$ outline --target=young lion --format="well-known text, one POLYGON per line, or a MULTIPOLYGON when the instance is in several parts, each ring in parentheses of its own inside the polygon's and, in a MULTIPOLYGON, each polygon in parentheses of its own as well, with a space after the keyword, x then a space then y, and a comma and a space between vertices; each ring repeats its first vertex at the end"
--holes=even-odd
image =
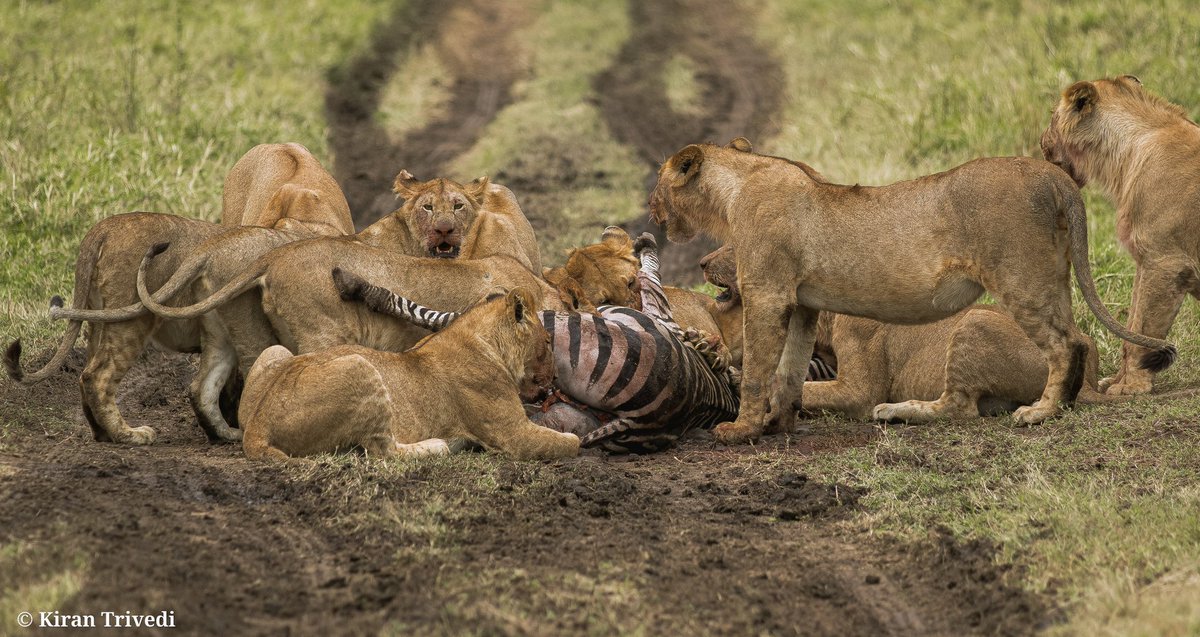
MULTIPOLYGON (((1122 246, 1133 256, 1136 267, 1128 329, 1133 332, 1156 338, 1166 338, 1185 296, 1200 297, 1200 191, 1195 186, 1200 180, 1200 127, 1188 119, 1183 109, 1145 90, 1137 78, 1127 75, 1112 79, 1077 82, 1065 90, 1040 141, 1044 157, 1064 169, 1080 187, 1095 181, 1114 202, 1117 209, 1117 235, 1122 246)), ((1107 393, 1133 395, 1151 392, 1155 370, 1136 365, 1147 353, 1141 345, 1126 342, 1118 375, 1100 381, 1107 393)))
POLYGON ((359 346, 345 346, 295 357, 285 348, 276 345, 263 352, 249 372, 238 415, 245 429, 243 448, 250 459, 279 459, 362 447, 371 456, 449 452, 445 439, 466 439, 522 459, 571 457, 578 454, 579 440, 574 434, 554 432, 527 420, 517 392, 525 377, 537 371, 549 374, 548 335, 537 319, 535 296, 524 289, 489 297, 463 314, 456 322, 405 353, 387 353, 359 346))
POLYGON ((797 163, 754 153, 741 137, 726 147, 703 144, 686 146, 662 165, 650 202, 652 219, 667 226, 668 238, 686 243, 700 231, 735 247, 740 288, 745 302, 742 401, 737 422, 723 423, 713 433, 728 444, 758 437, 765 429, 790 430, 799 407, 819 310, 849 313, 890 322, 921 323, 942 319, 970 305, 985 291, 990 292, 1038 346, 1048 360, 1048 380, 1039 400, 1014 412, 1019 422, 1038 423, 1058 413, 1060 401, 1073 400, 1082 383, 1087 346, 1071 315, 1069 276, 1072 264, 1091 311, 1115 334, 1155 350, 1143 365, 1160 369, 1171 363, 1176 353, 1171 344, 1128 332, 1110 316, 1096 294, 1087 259, 1086 226, 1083 203, 1074 182, 1048 162, 1023 158, 979 159, 947 172, 883 187, 842 186, 815 179, 797 163))
MULTIPOLYGON (((837 380, 804 383, 804 409, 811 411, 836 411, 850 417, 923 422, 939 418, 965 418, 1007 411, 1032 403, 1041 395, 1047 378, 1047 361, 1011 318, 992 306, 977 305, 936 322, 916 325, 887 324, 865 318, 821 312, 818 342, 825 340, 837 360, 837 380)), ((727 313, 741 306, 733 251, 725 247, 703 258, 705 279, 723 289, 727 313)), ((1088 349, 1084 380, 1077 401, 1085 404, 1111 401, 1096 389, 1098 357, 1090 338, 1084 336, 1088 349)))
MULTIPOLYGON (((256 260, 286 243, 312 235, 251 226, 224 231, 221 226, 166 216, 148 216, 99 223, 84 241, 79 264, 89 267, 84 255, 98 250, 103 257, 93 273, 78 276, 73 308, 52 308, 50 317, 74 321, 59 351, 64 358, 78 331, 78 320, 93 323, 88 368, 81 379, 85 414, 98 439, 144 444, 154 441, 154 431, 148 427, 130 428, 119 413, 114 396, 121 378, 137 358, 151 334, 159 344, 175 351, 201 352, 200 368, 192 381, 191 398, 200 426, 211 440, 240 440, 241 432, 227 424, 233 413, 220 399, 234 396, 235 371, 245 372, 261 350, 280 341, 265 319, 254 321, 261 298, 249 295, 235 300, 218 315, 165 318, 152 314, 137 298, 137 265, 153 246, 171 243, 175 248, 145 269, 144 285, 156 288, 153 305, 172 299, 189 303, 205 297, 216 286, 255 264, 256 260), (211 233, 166 231, 182 224, 215 229, 211 233), (241 343, 246 357, 241 366, 231 342, 241 343)), ((428 255, 428 245, 413 238, 427 235, 433 216, 419 212, 426 205, 452 220, 453 236, 467 235, 466 244, 473 253, 509 246, 511 252, 527 260, 519 239, 503 233, 507 225, 488 225, 486 233, 477 228, 481 215, 477 207, 490 190, 485 177, 465 187, 443 178, 413 184, 406 170, 396 178, 410 197, 400 209, 351 237, 320 237, 314 241, 354 242, 390 252, 428 255)), ((6 367, 19 373, 19 344, 14 343, 6 358, 6 367)))
POLYGON ((339 236, 353 233, 354 229, 348 204, 338 184, 304 146, 296 143, 258 144, 236 162, 226 178, 223 192, 221 224, 227 226, 257 226, 322 235, 339 236))

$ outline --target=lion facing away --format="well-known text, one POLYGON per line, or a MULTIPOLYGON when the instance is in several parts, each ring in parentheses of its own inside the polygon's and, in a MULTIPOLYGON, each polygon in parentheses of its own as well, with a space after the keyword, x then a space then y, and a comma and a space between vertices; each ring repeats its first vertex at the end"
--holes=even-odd
MULTIPOLYGON (((1132 256, 1136 265, 1128 330, 1154 338, 1166 338, 1186 295, 1200 298, 1200 193, 1200 127, 1188 119, 1183 109, 1147 91, 1136 77, 1127 75, 1112 79, 1076 82, 1065 90, 1040 141, 1044 157, 1064 169, 1080 187, 1095 182, 1113 201, 1117 210, 1117 235, 1120 243, 1132 256)), ((1155 370, 1137 365, 1147 352, 1140 344, 1124 343, 1121 364, 1116 376, 1100 381, 1109 394, 1137 395, 1151 392, 1155 370)))
POLYGON ((449 452, 446 440, 468 440, 521 459, 570 457, 578 454, 580 440, 573 434, 555 432, 528 421, 517 392, 526 376, 551 369, 547 334, 537 317, 535 295, 520 289, 490 297, 470 309, 451 325, 404 353, 391 353, 350 345, 296 357, 279 345, 265 350, 249 371, 238 415, 244 428, 243 448, 250 459, 280 459, 362 447, 370 457, 449 452))
MULTIPOLYGON (((1045 359, 1012 318, 991 306, 977 305, 936 322, 914 325, 890 324, 859 317, 821 312, 818 342, 825 341, 837 362, 837 380, 804 383, 804 408, 809 411, 835 411, 850 417, 919 422, 942 418, 966 418, 1003 412, 1037 401, 1043 390, 1048 373, 1045 359)), ((733 251, 724 247, 704 258, 705 279, 723 289, 724 304, 733 308, 741 305, 733 251)), ((1107 403, 1110 399, 1097 391, 1098 354, 1090 338, 1084 336, 1088 351, 1078 403, 1107 403)))
POLYGON ((225 226, 254 226, 332 236, 351 234, 354 229, 348 204, 338 184, 305 147, 297 143, 258 144, 237 161, 227 176, 223 190, 221 224, 225 226))
POLYGON ((1088 261, 1083 201, 1073 181, 1050 163, 1026 158, 980 159, 946 172, 884 187, 843 186, 816 179, 797 162, 753 153, 747 141, 739 138, 728 147, 700 144, 686 146, 663 164, 649 202, 653 220, 666 224, 669 240, 688 241, 701 231, 735 248, 744 315, 742 401, 737 421, 720 425, 713 433, 723 442, 742 442, 770 430, 791 430, 801 399, 820 309, 890 322, 925 323, 945 318, 972 304, 986 290, 1039 347, 1048 363, 1048 378, 1039 400, 1014 412, 1019 422, 1036 424, 1058 413, 1061 401, 1073 401, 1083 382, 1087 346, 1071 315, 1070 267, 1074 266, 1078 282, 1092 311, 1113 333, 1154 350, 1142 363, 1159 369, 1169 365, 1176 353, 1171 344, 1128 332, 1112 318, 1096 295, 1088 261))

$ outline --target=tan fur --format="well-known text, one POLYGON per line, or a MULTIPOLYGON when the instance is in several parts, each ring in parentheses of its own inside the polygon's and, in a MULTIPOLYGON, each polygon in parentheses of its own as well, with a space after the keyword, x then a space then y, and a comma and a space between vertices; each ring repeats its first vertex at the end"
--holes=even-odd
POLYGON ((401 222, 385 219, 356 236, 336 238, 315 238, 274 249, 246 267, 245 261, 208 255, 202 246, 180 268, 180 273, 200 272, 188 300, 204 299, 185 307, 167 307, 139 281, 139 292, 145 305, 158 315, 176 319, 202 319, 203 343, 201 362, 192 390, 192 402, 202 426, 212 437, 229 440, 238 439, 239 432, 229 426, 219 407, 220 378, 236 369, 245 372, 264 349, 278 343, 301 355, 344 344, 356 344, 386 351, 404 351, 429 333, 410 323, 370 312, 358 304, 343 301, 330 276, 334 268, 348 271, 380 283, 421 304, 441 309, 462 309, 491 290, 524 287, 536 294, 539 309, 564 309, 556 291, 526 267, 517 242, 497 242, 510 248, 515 255, 500 254, 481 259, 432 259, 405 255, 373 243, 395 234, 374 229, 384 223, 394 228, 401 222), (193 266, 195 260, 204 260, 203 268, 193 266))
MULTIPOLYGON (((179 248, 146 271, 146 279, 158 289, 179 268, 185 255, 206 240, 223 234, 228 229, 213 223, 158 213, 128 213, 105 218, 91 228, 81 243, 76 263, 74 292, 70 307, 51 311, 52 316, 105 308, 119 308, 135 305, 135 312, 126 312, 121 323, 92 323, 88 329, 87 362, 80 379, 83 412, 96 440, 136 444, 152 443, 156 433, 148 426, 130 428, 116 408, 116 391, 120 382, 150 339, 160 346, 179 351, 195 351, 200 347, 199 333, 191 322, 163 320, 142 310, 137 298, 135 283, 139 263, 152 245, 170 241, 179 248)), ((10 376, 24 383, 38 382, 58 372, 78 337, 83 320, 72 316, 58 349, 45 368, 27 376, 19 369, 20 343, 16 342, 6 351, 5 366, 10 376)))
POLYGON ((351 234, 354 229, 348 204, 338 184, 305 147, 297 143, 259 144, 238 160, 227 176, 223 191, 221 224, 227 226, 255 226, 333 236, 351 234))
MULTIPOLYGON (((1040 141, 1045 157, 1065 170, 1081 186, 1095 182, 1117 205, 1117 238, 1134 259, 1136 267, 1128 329, 1153 338, 1166 338, 1185 296, 1200 298, 1200 188, 1200 128, 1188 119, 1183 109, 1146 90, 1133 75, 1112 79, 1078 82, 1065 90, 1040 141)), ((1126 342, 1117 376, 1100 381, 1107 393, 1129 395, 1151 392, 1155 372, 1137 366, 1146 349, 1126 342)))
POLYGON ((386 457, 399 454, 449 453, 445 440, 469 440, 518 458, 529 459, 577 456, 580 442, 575 435, 556 432, 528 421, 518 396, 518 387, 533 367, 550 367, 548 337, 534 309, 535 295, 523 290, 516 290, 477 305, 445 329, 423 341, 421 345, 404 353, 383 352, 359 346, 343 346, 297 357, 278 345, 265 350, 248 374, 239 417, 245 428, 244 450, 251 459, 279 459, 362 447, 368 455, 386 457))
POLYGON ((860 315, 878 320, 923 323, 942 319, 966 307, 987 290, 1044 352, 1050 370, 1041 399, 1015 412, 1018 422, 1035 423, 1057 414, 1060 402, 1073 400, 1082 382, 1086 345, 1071 316, 1069 270, 1074 265, 1080 286, 1093 312, 1114 333, 1157 349, 1166 364, 1175 356, 1172 345, 1126 332, 1108 313, 1096 295, 1086 255, 1086 222, 1080 192, 1065 174, 1048 163, 1025 158, 980 159, 950 171, 884 187, 841 186, 823 181, 789 160, 705 144, 687 146, 664 163, 650 201, 652 218, 666 225, 669 239, 687 242, 700 231, 735 247, 739 286, 745 303, 742 399, 738 421, 717 426, 714 434, 725 443, 754 439, 766 429, 789 431, 801 402, 803 381, 814 345, 819 310, 860 315))
POLYGON ((640 293, 637 276, 639 263, 633 252, 633 241, 623 229, 610 225, 604 232, 600 243, 568 251, 567 263, 557 268, 547 268, 543 270, 543 278, 558 291, 560 299, 565 307, 583 312, 594 312, 597 305, 617 305, 641 309, 640 293))
MULTIPOLYGON (((1044 356, 1011 317, 990 306, 976 306, 935 322, 916 325, 887 324, 865 318, 822 312, 820 324, 827 327, 827 334, 818 336, 836 357, 838 376, 834 381, 804 383, 804 409, 811 411, 834 411, 850 417, 921 422, 941 418, 963 418, 1009 410, 1032 403, 1042 395, 1048 371, 1044 356)), ((742 305, 736 284, 736 265, 733 251, 725 247, 704 258, 705 277, 711 284, 729 289, 725 311, 731 313, 742 305)), ((1098 355, 1090 338, 1084 336, 1089 349, 1078 403, 1108 402, 1097 390, 1098 355)))
MULTIPOLYGON (((151 245, 170 242, 172 246, 147 269, 146 285, 157 290, 151 303, 194 303, 208 296, 215 288, 256 264, 258 259, 282 244, 312 236, 309 231, 295 232, 257 227, 232 229, 199 244, 177 234, 141 233, 142 240, 106 247, 106 255, 118 250, 121 255, 102 271, 102 281, 119 281, 134 297, 129 305, 105 300, 105 304, 51 311, 52 318, 92 321, 100 333, 130 334, 117 345, 98 345, 89 350, 101 373, 83 377, 93 397, 85 396, 85 406, 90 404, 99 439, 150 442, 154 431, 144 427, 136 437, 130 434, 115 405, 116 384, 142 351, 150 327, 163 321, 152 316, 136 296, 136 267, 151 245), (168 280, 157 275, 168 270, 159 260, 179 266, 168 280)), ((223 388, 235 382, 237 371, 245 372, 261 350, 280 341, 265 319, 256 321, 239 317, 261 315, 261 295, 248 293, 232 300, 219 315, 204 316, 198 314, 165 322, 172 330, 170 339, 158 339, 163 346, 180 351, 201 352, 200 368, 193 378, 190 395, 199 424, 211 440, 240 440, 241 431, 229 425, 219 406, 223 388), (227 344, 235 342, 241 345, 236 351, 227 344), (247 352, 239 362, 238 351, 247 352)), ((454 202, 465 203, 458 212, 461 220, 477 220, 477 205, 466 205, 465 188, 448 180, 410 183, 407 204, 357 235, 329 239, 353 240, 390 252, 406 251, 417 256, 427 254, 426 247, 412 237, 411 229, 423 227, 417 216, 417 204, 429 204, 439 210, 453 211, 454 202)), ((455 225, 456 231, 496 251, 507 246, 514 255, 524 255, 520 240, 506 233, 506 224, 492 224, 482 233, 473 226, 455 225)), ((488 185, 481 180, 476 186, 481 200, 488 185)), ((107 298, 128 300, 116 293, 107 298)), ((327 271, 318 276, 328 282, 327 271)))

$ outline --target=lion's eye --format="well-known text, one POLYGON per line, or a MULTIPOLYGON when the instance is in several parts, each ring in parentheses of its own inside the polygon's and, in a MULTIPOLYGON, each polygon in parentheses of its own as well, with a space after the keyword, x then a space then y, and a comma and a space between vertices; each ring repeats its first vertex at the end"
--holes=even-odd
POLYGON ((433 208, 432 204, 427 203, 422 206, 423 210, 427 211, 428 212, 433 210, 433 208))
POLYGON ((457 211, 461 210, 464 206, 465 205, 461 202, 456 202, 453 207, 455 211, 457 211))

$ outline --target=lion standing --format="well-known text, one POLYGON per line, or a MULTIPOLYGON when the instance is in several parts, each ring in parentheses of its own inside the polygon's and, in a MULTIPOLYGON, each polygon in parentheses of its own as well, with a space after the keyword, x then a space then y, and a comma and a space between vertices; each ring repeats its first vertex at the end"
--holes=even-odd
POLYGON ((844 186, 819 180, 795 161, 752 153, 749 142, 739 137, 726 148, 707 144, 688 145, 663 163, 649 204, 653 220, 666 224, 669 240, 687 242, 700 231, 736 249, 738 283, 744 298, 744 325, 742 399, 737 422, 721 424, 713 433, 724 442, 740 442, 756 437, 768 429, 790 431, 801 399, 820 309, 890 322, 923 323, 942 319, 970 305, 985 291, 990 292, 1041 350, 1048 363, 1048 379, 1039 401, 1014 412, 1019 423, 1037 423, 1058 413, 1061 401, 1073 401, 1082 383, 1087 346, 1071 315, 1071 265, 1091 310, 1115 334, 1155 350, 1142 364, 1161 369, 1170 364, 1176 353, 1169 343, 1127 332, 1107 311, 1096 294, 1088 263, 1084 206, 1078 189, 1064 173, 1047 162, 1025 158, 983 158, 942 173, 882 187, 844 186))
MULTIPOLYGON (((1077 82, 1064 91, 1040 142, 1045 158, 1064 169, 1080 187, 1094 181, 1116 204, 1118 241, 1133 257, 1136 267, 1128 329, 1153 338, 1166 338, 1186 295, 1200 298, 1200 178, 1200 127, 1188 119, 1183 109, 1145 90, 1137 78, 1129 75, 1116 78, 1077 82)), ((1155 371, 1135 364, 1147 353, 1142 346, 1125 342, 1121 366, 1116 376, 1100 381, 1107 393, 1128 395, 1150 393, 1155 371)))

